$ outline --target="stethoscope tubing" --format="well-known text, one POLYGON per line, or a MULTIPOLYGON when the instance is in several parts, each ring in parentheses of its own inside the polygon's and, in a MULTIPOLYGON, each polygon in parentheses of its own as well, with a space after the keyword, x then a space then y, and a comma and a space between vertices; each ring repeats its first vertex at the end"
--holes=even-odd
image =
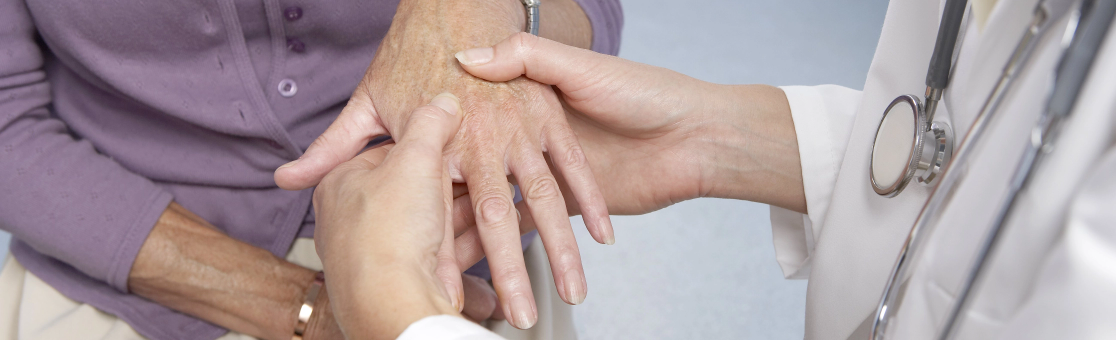
MULTIPOLYGON (((954 53, 960 33, 960 28, 963 21, 967 6, 967 0, 947 0, 944 11, 944 16, 940 22, 934 50, 932 54, 926 77, 926 84, 928 88, 939 89, 947 89, 950 78, 954 53)), ((934 121, 931 115, 927 121, 934 121)))
POLYGON ((956 186, 964 176, 969 160, 972 156, 975 145, 979 144, 989 123, 997 114, 1007 92, 1012 88, 1019 73, 1027 63, 1036 47, 1041 34, 1045 32, 1050 23, 1043 1, 1036 7, 1034 19, 1020 39, 1009 60, 1005 65, 1000 77, 975 119, 973 124, 963 140, 950 165, 944 170, 940 181, 925 204, 902 247, 878 305, 870 334, 870 339, 884 339, 889 320, 896 311, 893 307, 900 291, 899 286, 909 271, 909 261, 919 249, 923 239, 932 231, 930 226, 937 222, 945 202, 951 198, 956 186))
POLYGON ((1072 112, 1081 89, 1094 62, 1096 55, 1116 13, 1116 1, 1105 1, 1083 0, 1078 11, 1069 23, 1073 38, 1064 52, 1056 74, 1055 86, 1049 98, 1047 106, 1027 143, 1027 147, 1010 184, 1008 199, 1003 202, 962 287, 958 300, 947 319, 941 339, 952 339, 960 328, 960 315, 970 305, 972 292, 979 285, 990 255, 996 250, 1007 222, 1017 206, 1020 194, 1027 190, 1037 167, 1041 167, 1056 143, 1064 122, 1072 112))

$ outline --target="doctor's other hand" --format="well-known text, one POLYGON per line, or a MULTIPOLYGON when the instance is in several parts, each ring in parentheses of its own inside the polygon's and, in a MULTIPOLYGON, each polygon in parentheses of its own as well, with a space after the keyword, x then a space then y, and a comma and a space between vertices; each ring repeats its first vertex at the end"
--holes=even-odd
MULTIPOLYGON (((558 99, 551 87, 526 79, 502 83, 487 82, 467 74, 455 64, 452 54, 462 49, 493 44, 515 32, 522 32, 527 21, 523 3, 516 0, 402 0, 367 72, 337 119, 306 151, 300 159, 275 170, 275 182, 284 189, 299 190, 313 186, 333 167, 352 158, 379 134, 399 137, 411 111, 439 92, 457 93, 464 110, 460 133, 445 147, 451 178, 469 186, 478 228, 490 266, 495 288, 513 326, 526 330, 537 321, 537 312, 523 257, 512 193, 507 189, 508 175, 513 175, 521 185, 526 203, 538 222, 538 229, 552 263, 559 294, 566 302, 577 303, 586 290, 580 256, 570 223, 566 202, 575 202, 592 237, 599 243, 615 242, 606 206, 575 136, 568 125, 558 99), (563 174, 568 187, 565 192, 558 190, 555 177, 563 174), (544 152, 554 155, 554 167, 549 167, 544 152)), ((591 41, 591 25, 578 4, 572 0, 549 0, 540 32, 569 36, 567 41, 587 48, 591 41)))
MULTIPOLYGON (((719 85, 698 80, 673 71, 567 46, 528 34, 516 34, 494 46, 464 50, 455 55, 466 71, 478 77, 492 81, 508 81, 522 76, 557 88, 566 107, 569 124, 577 135, 611 212, 618 214, 643 214, 685 200, 700 197, 734 198, 770 204, 801 212, 806 211, 797 141, 786 96, 779 88, 763 85, 719 85)), ((573 214, 577 205, 567 204, 573 214)))
POLYGON ((318 222, 314 238, 329 286, 327 292, 334 316, 348 339, 394 339, 411 323, 427 316, 443 314, 458 315, 463 297, 461 275, 453 256, 453 228, 446 223, 451 201, 451 183, 443 157, 443 148, 456 133, 461 120, 460 107, 453 95, 436 96, 432 104, 416 109, 402 128, 403 133, 394 146, 369 150, 339 165, 324 178, 314 192, 313 203, 318 222))

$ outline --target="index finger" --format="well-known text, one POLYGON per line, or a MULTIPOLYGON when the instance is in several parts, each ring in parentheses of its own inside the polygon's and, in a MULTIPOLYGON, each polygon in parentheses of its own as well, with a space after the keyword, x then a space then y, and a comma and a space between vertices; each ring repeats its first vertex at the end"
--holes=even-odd
POLYGON ((397 157, 416 158, 406 161, 411 168, 427 169, 433 167, 442 167, 442 153, 445 146, 456 133, 461 121, 461 109, 458 100, 453 94, 443 93, 435 97, 430 104, 414 110, 396 140, 396 145, 387 157, 397 157), (418 162, 422 164, 414 164, 410 162, 418 162))

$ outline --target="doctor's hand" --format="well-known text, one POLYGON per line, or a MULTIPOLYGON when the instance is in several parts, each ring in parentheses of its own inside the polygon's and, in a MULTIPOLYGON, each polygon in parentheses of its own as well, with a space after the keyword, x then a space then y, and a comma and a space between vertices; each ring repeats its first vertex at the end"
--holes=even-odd
MULTIPOLYGON (((500 302, 515 327, 523 329, 531 327, 538 318, 520 244, 518 220, 508 186, 508 174, 520 183, 527 206, 538 222, 538 229, 551 259, 559 294, 566 302, 577 303, 586 290, 580 256, 569 219, 566 202, 575 202, 593 239, 601 243, 614 243, 613 231, 601 193, 552 88, 524 78, 506 83, 490 83, 463 72, 451 56, 460 49, 490 45, 524 29, 527 20, 523 4, 518 0, 402 0, 369 69, 335 122, 308 149, 300 159, 275 170, 276 183, 284 189, 301 190, 312 186, 337 164, 349 160, 378 135, 398 137, 412 110, 441 91, 458 94, 464 109, 461 131, 447 147, 450 177, 468 186, 480 233, 500 302), (561 192, 554 177, 561 173, 568 189, 561 192), (554 168, 547 166, 547 153, 552 156, 554 168)), ((591 25, 578 4, 572 0, 548 0, 539 32, 586 48, 592 40, 591 25)))
POLYGON ((327 292, 334 316, 347 339, 394 339, 411 323, 424 317, 441 314, 458 315, 462 292, 461 274, 453 259, 453 227, 448 224, 448 209, 452 199, 451 184, 443 157, 443 148, 456 133, 462 116, 456 99, 449 95, 440 95, 429 105, 418 108, 401 128, 395 146, 369 150, 338 166, 325 177, 314 192, 313 203, 318 222, 314 238, 329 286, 327 292))
MULTIPOLYGON (((669 70, 566 46, 527 34, 517 34, 490 48, 478 48, 461 51, 455 55, 466 71, 481 78, 493 81, 507 81, 523 76, 541 83, 555 85, 565 103, 571 128, 577 135, 611 212, 621 214, 642 214, 685 200, 700 197, 717 197, 750 200, 806 212, 797 142, 787 100, 781 89, 763 85, 720 85, 704 82, 669 70)), ((576 205, 569 205, 571 212, 576 213, 576 205)), ((525 215, 525 225, 532 220, 525 215)))

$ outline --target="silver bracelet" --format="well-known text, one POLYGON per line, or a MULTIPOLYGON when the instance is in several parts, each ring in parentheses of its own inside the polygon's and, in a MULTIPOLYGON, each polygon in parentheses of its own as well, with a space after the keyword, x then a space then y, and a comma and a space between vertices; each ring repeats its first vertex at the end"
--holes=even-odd
POLYGON ((527 12, 527 25, 525 31, 537 36, 539 33, 539 9, 541 0, 521 0, 527 12))

